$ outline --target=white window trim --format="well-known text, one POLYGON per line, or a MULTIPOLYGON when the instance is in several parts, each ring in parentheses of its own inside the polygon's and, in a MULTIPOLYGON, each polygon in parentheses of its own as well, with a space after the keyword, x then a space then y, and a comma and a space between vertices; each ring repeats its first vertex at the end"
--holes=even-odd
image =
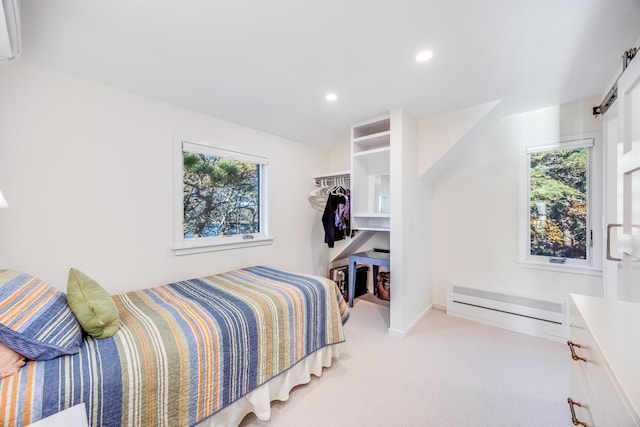
POLYGON ((519 213, 519 263, 520 267, 559 272, 597 276, 602 276, 602 199, 602 136, 598 133, 589 133, 572 138, 567 138, 553 144, 526 147, 521 158, 521 175, 519 213), (580 147, 591 148, 588 167, 588 181, 587 185, 589 190, 587 210, 588 214, 587 223, 592 231, 587 248, 587 261, 569 260, 562 264, 555 264, 548 261, 553 257, 530 256, 529 200, 530 196, 530 169, 529 154, 556 149, 568 149, 580 147))
POLYGON ((242 153, 230 148, 213 145, 206 141, 176 136, 174 144, 174 243, 173 251, 175 255, 183 255, 266 245, 272 244, 273 240, 269 231, 269 213, 268 168, 269 160, 263 157, 242 153), (256 163, 261 165, 260 184, 261 192, 260 199, 261 203, 260 210, 261 233, 257 233, 227 236, 223 237, 208 237, 193 239, 185 239, 183 233, 183 223, 184 219, 183 204, 183 152, 185 148, 189 151, 235 159, 239 161, 256 163))

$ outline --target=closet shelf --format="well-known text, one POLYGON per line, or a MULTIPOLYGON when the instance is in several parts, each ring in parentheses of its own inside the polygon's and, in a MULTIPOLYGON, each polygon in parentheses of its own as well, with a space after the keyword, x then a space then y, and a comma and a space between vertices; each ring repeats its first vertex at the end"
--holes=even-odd
POLYGON ((390 231, 390 229, 387 225, 387 227, 375 227, 371 226, 373 227, 358 227, 357 230, 360 231, 390 231))
POLYGON ((390 218, 390 214, 388 213, 354 213, 351 215, 357 218, 390 218))
POLYGON ((353 139, 353 143, 359 151, 367 151, 378 148, 390 146, 390 131, 385 131, 380 133, 359 137, 353 139))
POLYGON ((385 115, 375 119, 368 120, 364 122, 356 124, 352 126, 352 139, 355 140, 368 136, 373 135, 380 134, 391 130, 390 115, 385 115))
POLYGON ((333 182, 338 179, 343 179, 350 182, 351 173, 348 169, 347 171, 329 172, 322 174, 318 174, 313 177, 316 185, 320 185, 323 180, 333 182))
POLYGON ((340 177, 344 177, 348 178, 350 175, 350 169, 345 171, 330 172, 319 174, 317 174, 313 176, 314 179, 331 178, 340 177))
POLYGON ((390 214, 366 213, 352 213, 352 217, 355 221, 354 229, 365 231, 390 231, 390 214))
POLYGON ((356 159, 371 160, 379 158, 388 158, 390 151, 390 147, 386 146, 388 147, 384 147, 358 152, 353 152, 353 158, 356 159))

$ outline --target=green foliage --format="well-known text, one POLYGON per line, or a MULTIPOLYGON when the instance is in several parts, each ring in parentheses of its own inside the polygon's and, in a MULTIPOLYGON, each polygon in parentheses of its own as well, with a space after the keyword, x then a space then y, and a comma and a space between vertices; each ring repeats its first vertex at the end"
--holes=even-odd
POLYGON ((581 259, 586 259, 587 229, 587 177, 586 173, 587 157, 586 148, 574 149, 556 150, 530 154, 530 221, 531 255, 537 255, 581 259))
POLYGON ((260 231, 259 216, 259 166, 253 163, 236 161, 231 159, 184 151, 183 156, 183 183, 184 187, 183 198, 184 221, 183 232, 185 237, 206 237, 233 234, 255 233, 260 231))

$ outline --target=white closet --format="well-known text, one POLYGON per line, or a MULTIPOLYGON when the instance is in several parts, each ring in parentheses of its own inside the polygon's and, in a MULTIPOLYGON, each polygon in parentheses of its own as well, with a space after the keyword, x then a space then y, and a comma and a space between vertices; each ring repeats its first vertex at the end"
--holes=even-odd
POLYGON ((388 233, 390 254, 391 290, 389 332, 393 334, 404 335, 427 313, 431 306, 432 292, 431 287, 429 225, 431 199, 427 186, 421 181, 418 171, 418 121, 403 109, 394 109, 383 115, 355 124, 351 127, 351 227, 363 233, 388 233))

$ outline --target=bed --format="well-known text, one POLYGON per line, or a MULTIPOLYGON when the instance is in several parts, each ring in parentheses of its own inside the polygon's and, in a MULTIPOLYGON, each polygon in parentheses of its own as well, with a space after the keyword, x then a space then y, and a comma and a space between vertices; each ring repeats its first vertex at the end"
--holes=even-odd
MULTIPOLYGON (((343 325, 349 315, 347 306, 334 281, 320 277, 292 273, 274 268, 258 266, 159 286, 112 296, 119 315, 119 329, 113 336, 100 339, 84 334, 76 353, 36 361, 30 360, 15 374, 0 380, 0 418, 6 426, 24 426, 80 403, 85 404, 89 426, 196 426, 237 425, 248 412, 255 412, 259 419, 268 419, 271 399, 286 400, 290 389, 299 384, 308 382, 311 374, 318 375, 339 355, 338 344, 344 341, 343 325)), ((0 329, 0 341, 6 341, 6 337, 0 329)))

